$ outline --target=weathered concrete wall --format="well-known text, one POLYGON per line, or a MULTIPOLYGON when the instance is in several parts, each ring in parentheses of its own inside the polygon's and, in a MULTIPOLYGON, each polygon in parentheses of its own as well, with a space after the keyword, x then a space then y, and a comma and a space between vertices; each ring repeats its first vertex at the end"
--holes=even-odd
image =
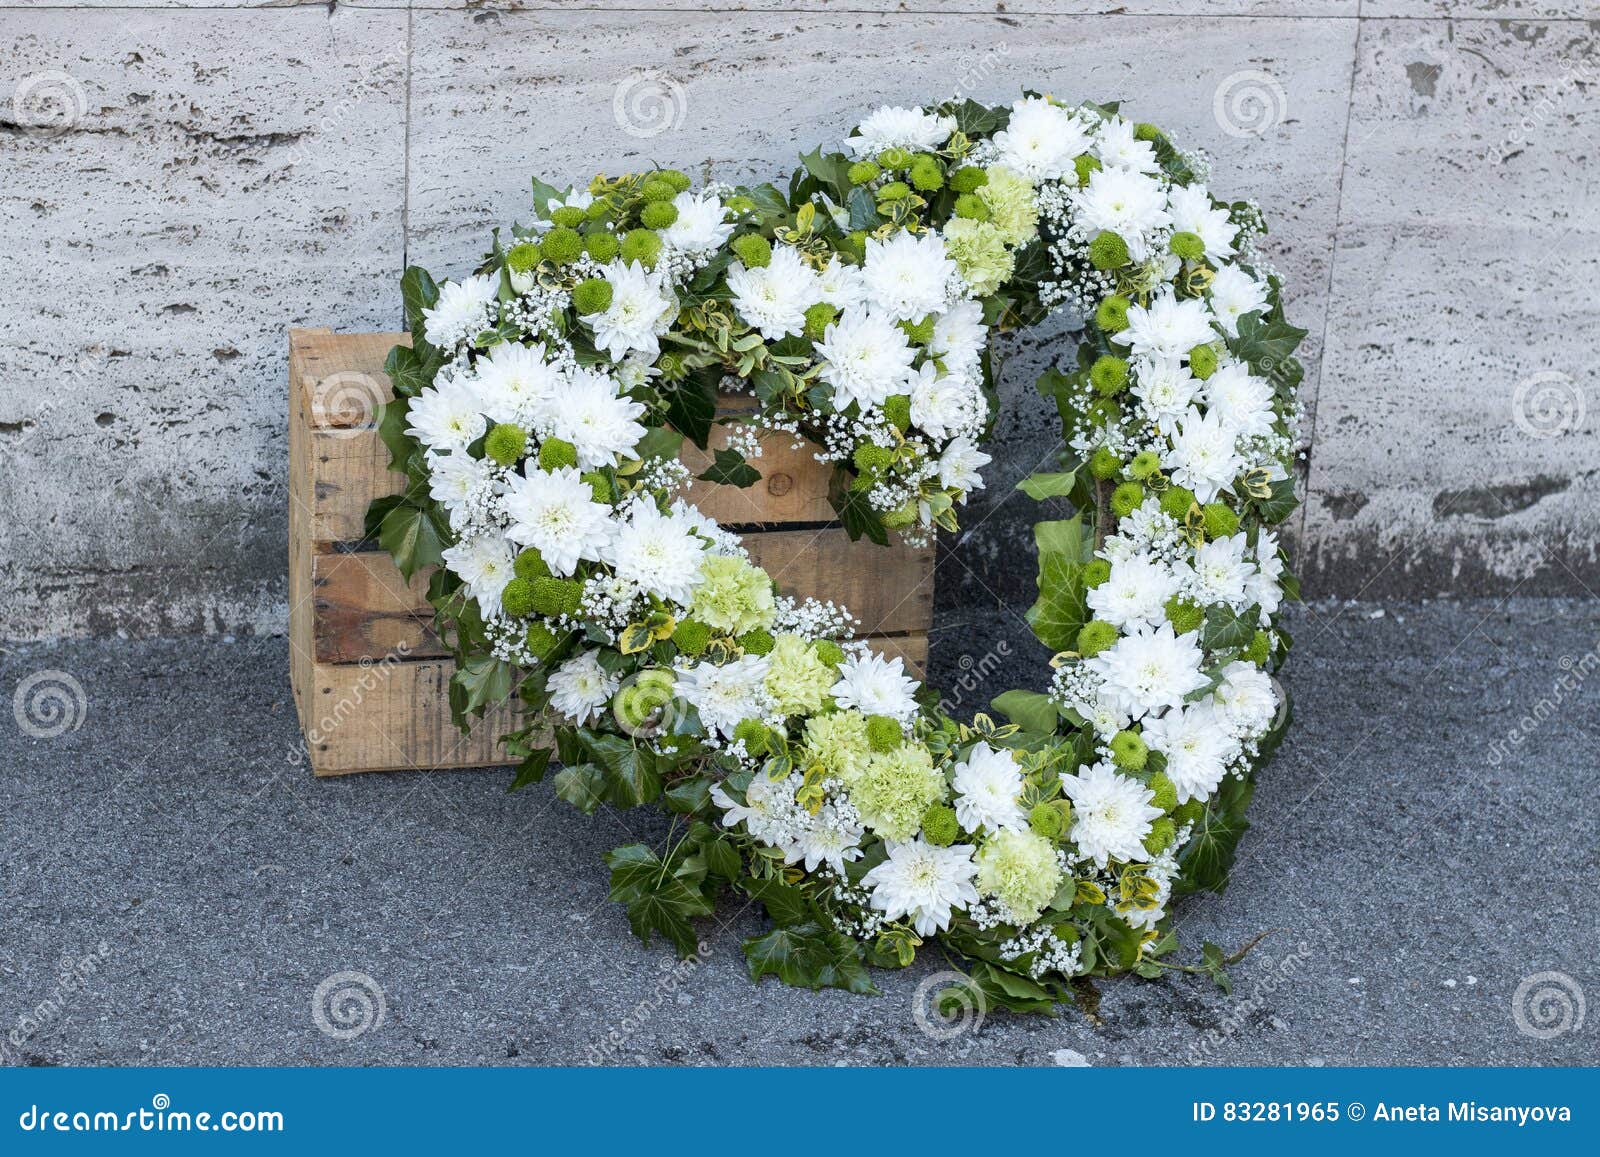
MULTIPOLYGON (((1026 85, 1073 97, 1116 98, 1214 155, 1214 187, 1262 201, 1298 323, 1309 327, 1307 399, 1315 404, 1308 501, 1297 534, 1309 591, 1354 594, 1579 590, 1600 582, 1592 504, 1600 479, 1600 415, 1586 416, 1595 320, 1597 56, 1589 0, 872 0, 727 3, 655 0, 482 4, 40 5, 1 0, 0 231, 8 260, 0 348, 0 637, 280 629, 284 620, 285 467, 284 350, 287 327, 390 328, 399 321, 397 275, 407 260, 458 273, 481 253, 489 228, 524 215, 530 173, 559 184, 654 160, 731 182, 785 173, 799 150, 838 137, 866 106, 962 91, 1001 100, 1026 85)), ((940 576, 947 603, 1021 600, 1032 587, 1028 529, 1038 510, 1010 486, 1055 450, 1055 428, 1031 381, 1065 346, 1059 333, 1034 332, 1012 345, 995 468, 940 576)))

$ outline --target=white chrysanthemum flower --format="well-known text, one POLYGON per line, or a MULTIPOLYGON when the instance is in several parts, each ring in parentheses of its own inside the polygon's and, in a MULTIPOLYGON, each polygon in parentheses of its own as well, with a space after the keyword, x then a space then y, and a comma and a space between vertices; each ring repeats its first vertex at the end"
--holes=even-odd
POLYGON ((1245 661, 1233 661, 1221 671, 1222 681, 1212 694, 1219 715, 1231 724, 1241 736, 1254 736, 1266 731, 1277 713, 1279 701, 1270 676, 1253 664, 1245 661))
POLYGON ((589 470, 614 465, 619 458, 631 454, 647 430, 638 420, 645 412, 645 405, 618 394, 618 383, 599 371, 581 367, 570 375, 569 384, 558 400, 551 417, 550 429, 555 436, 573 444, 577 451, 579 468, 589 470))
POLYGON ((969 298, 961 298, 936 319, 932 338, 927 351, 944 363, 948 372, 967 376, 975 373, 988 340, 988 328, 983 324, 981 303, 969 298))
POLYGON ((822 363, 820 378, 834 388, 836 408, 843 410, 851 401, 866 409, 878 407, 890 396, 904 392, 911 378, 915 352, 904 332, 887 317, 861 310, 849 310, 829 325, 815 350, 822 363))
POLYGON ((1247 366, 1241 363, 1232 363, 1218 369, 1204 384, 1203 394, 1208 411, 1219 414, 1225 423, 1232 426, 1239 436, 1259 436, 1271 433, 1275 417, 1272 385, 1265 379, 1251 374, 1247 366))
POLYGON ((1165 604, 1178 590, 1177 580, 1167 566, 1146 556, 1136 555, 1114 562, 1109 579, 1086 592, 1087 605, 1093 610, 1095 618, 1103 620, 1124 631, 1145 627, 1157 627, 1165 620, 1165 604))
POLYGON ((611 549, 612 563, 618 576, 662 598, 687 606, 700 579, 700 569, 707 543, 696 534, 692 522, 660 511, 653 502, 641 498, 634 502, 627 521, 619 527, 611 549))
POLYGON ((1135 261, 1141 261, 1150 255, 1147 238, 1152 231, 1167 223, 1167 197, 1161 185, 1149 176, 1124 169, 1104 168, 1093 172, 1085 188, 1072 192, 1071 199, 1079 224, 1091 230, 1114 232, 1126 242, 1130 254, 1135 261))
POLYGON ((596 652, 586 651, 560 664, 549 676, 547 688, 551 695, 551 706, 580 725, 601 714, 620 684, 618 677, 605 671, 599 662, 596 652))
POLYGON ((1070 832, 1071 840, 1103 870, 1109 860, 1144 861, 1149 858, 1143 846, 1153 821, 1164 813, 1151 803, 1154 793, 1136 780, 1120 774, 1107 763, 1096 763, 1078 774, 1061 776, 1063 790, 1072 801, 1074 822, 1070 832))
POLYGON ((1021 830, 1027 826, 1027 817, 1017 800, 1024 786, 1021 770, 1011 751, 992 748, 985 742, 980 742, 963 763, 955 767, 952 785, 957 795, 953 808, 963 828, 973 833, 986 829, 992 832, 1004 829, 1021 830))
POLYGON ((693 667, 677 669, 678 695, 697 709, 702 725, 709 731, 731 738, 736 727, 743 719, 764 717, 770 711, 770 698, 765 688, 769 661, 764 657, 747 655, 721 665, 706 660, 693 667))
POLYGON ((1213 704, 1197 703, 1145 720, 1142 726, 1142 736, 1151 750, 1159 752, 1166 757, 1165 775, 1173 782, 1179 804, 1194 799, 1205 799, 1215 792, 1225 773, 1227 765, 1238 753, 1237 744, 1216 717, 1213 704))
POLYGON ((579 319, 593 328, 597 348, 604 350, 615 361, 621 361, 630 351, 638 351, 653 361, 660 355, 659 337, 669 330, 678 310, 678 303, 659 272, 646 271, 638 261, 626 265, 618 259, 605 268, 603 275, 613 288, 612 301, 605 311, 579 319))
POLYGON ((902 657, 897 656, 888 661, 870 650, 861 655, 848 658, 840 665, 838 680, 830 690, 840 708, 858 710, 867 715, 880 714, 906 723, 915 716, 918 708, 914 697, 918 684, 905 673, 902 657))
POLYGON ((1185 584, 1192 601, 1202 606, 1223 602, 1234 607, 1243 606, 1248 583, 1256 568, 1247 557, 1247 536, 1242 532, 1229 537, 1207 540, 1195 549, 1192 561, 1186 565, 1185 584))
POLYGON ((1217 272, 1208 289, 1210 307, 1218 323, 1229 336, 1237 336, 1239 318, 1247 313, 1264 313, 1268 304, 1268 287, 1237 266, 1224 264, 1217 272))
POLYGON ((931 231, 918 235, 902 230, 886 241, 869 240, 866 245, 866 258, 863 270, 863 284, 873 310, 895 320, 917 321, 944 310, 950 301, 950 285, 958 276, 957 265, 947 255, 943 237, 931 231))
POLYGON ((864 305, 867 297, 860 267, 843 263, 836 254, 830 258, 826 267, 817 274, 821 300, 841 311, 858 308, 864 305))
POLYGON ((1128 311, 1128 327, 1111 338, 1119 344, 1131 346, 1133 355, 1156 359, 1183 359, 1197 346, 1211 343, 1217 336, 1211 325, 1211 316, 1204 303, 1194 299, 1179 301, 1170 286, 1162 289, 1148 306, 1133 304, 1128 311))
POLYGON ((793 247, 782 245, 773 247, 770 263, 764 267, 748 268, 736 261, 728 270, 726 278, 737 312, 769 342, 803 331, 806 310, 823 299, 818 276, 793 247))
POLYGON ((439 286, 438 298, 433 306, 423 310, 425 332, 430 343, 448 350, 461 341, 476 335, 488 326, 491 306, 496 300, 499 287, 498 275, 478 275, 459 282, 446 282, 439 286))
POLYGON ((1175 428, 1177 420, 1185 415, 1200 393, 1202 383, 1194 377, 1187 365, 1177 358, 1158 358, 1149 360, 1141 359, 1137 365, 1131 391, 1143 404, 1150 419, 1163 434, 1170 435, 1175 428))
POLYGON ((914 152, 935 150, 945 143, 957 126, 953 117, 933 115, 917 108, 882 106, 868 116, 845 142, 858 158, 872 158, 888 148, 899 148, 914 152))
POLYGON ((1237 452, 1237 430, 1218 413, 1201 414, 1194 408, 1179 423, 1168 451, 1163 457, 1163 464, 1171 473, 1176 483, 1193 491, 1201 503, 1211 502, 1231 484, 1249 462, 1237 452))
POLYGON ((1198 631, 1177 636, 1171 623, 1163 623, 1159 628, 1125 635, 1109 648, 1086 662, 1104 678, 1101 694, 1117 708, 1126 712, 1135 720, 1164 708, 1181 706, 1186 695, 1206 685, 1207 680, 1200 670, 1203 656, 1197 642, 1198 631))
POLYGON ((1263 614, 1272 615, 1277 611, 1283 599, 1281 580, 1285 570, 1285 564, 1279 556, 1279 545, 1277 537, 1273 532, 1262 528, 1259 532, 1255 555, 1258 569, 1248 582, 1249 601, 1259 606, 1263 614))
POLYGON ((1237 228, 1232 222, 1228 208, 1214 206, 1210 194, 1203 185, 1173 185, 1168 192, 1168 213, 1175 231, 1192 233, 1201 238, 1205 248, 1205 256, 1214 262, 1229 258, 1235 251, 1234 241, 1237 235, 1237 228))
POLYGON ((514 342, 504 342, 495 346, 476 365, 476 386, 484 412, 495 422, 528 426, 547 420, 558 397, 565 387, 567 381, 561 371, 546 361, 547 351, 542 342, 530 345, 514 342))
POLYGON ((514 578, 513 553, 511 545, 498 535, 479 535, 443 549, 442 554, 446 567, 466 584, 469 595, 477 601, 484 616, 493 619, 502 616, 501 597, 506 586, 514 578))
POLYGON ((888 858, 864 875, 862 885, 872 889, 871 903, 891 921, 910 916, 919 935, 929 936, 948 927, 954 911, 963 909, 980 899, 973 883, 977 869, 972 857, 973 845, 961 844, 940 848, 920 838, 887 845, 888 858))
POLYGON ((574 573, 580 560, 607 561, 616 529, 610 506, 595 502, 592 490, 575 467, 564 467, 547 473, 530 460, 525 466, 525 475, 511 474, 503 506, 511 522, 506 537, 522 546, 535 548, 554 575, 566 577, 574 573))
POLYGON ((429 492, 432 499, 445 507, 453 521, 492 488, 493 471, 488 461, 475 459, 462 451, 441 456, 429 454, 429 492))
POLYGON ((725 220, 728 212, 719 197, 713 192, 694 193, 686 191, 677 195, 672 202, 678 212, 678 218, 662 232, 663 240, 678 251, 696 255, 703 255, 719 249, 733 233, 735 225, 725 220))
POLYGON ((776 844, 781 837, 782 817, 793 808, 795 802, 792 782, 788 778, 776 780, 765 774, 756 774, 745 790, 745 804, 740 804, 729 795, 722 784, 716 784, 711 790, 711 800, 724 811, 723 824, 731 829, 743 821, 750 835, 765 842, 776 844))
POLYGON ((938 473, 941 486, 962 492, 960 501, 964 503, 969 492, 986 488, 980 470, 992 460, 991 456, 979 450, 970 438, 958 437, 947 446, 939 458, 938 473))
POLYGON ((1014 103, 1007 127, 992 138, 1001 162, 1017 173, 1035 182, 1057 179, 1075 173, 1075 158, 1090 151, 1093 138, 1080 117, 1041 98, 1030 96, 1014 103))
POLYGON ((415 438, 431 451, 462 451, 485 432, 488 424, 483 412, 482 403, 470 382, 464 379, 455 379, 422 389, 410 402, 407 408, 407 434, 415 438))
POLYGON ((844 818, 833 804, 827 804, 797 833, 792 841, 784 846, 786 863, 803 862, 807 872, 812 872, 825 863, 842 877, 847 862, 859 859, 864 854, 858 843, 866 830, 862 824, 844 818))
POLYGON ((1160 165, 1151 142, 1139 140, 1135 135, 1136 125, 1118 116, 1107 120, 1096 135, 1094 143, 1094 153, 1106 168, 1119 168, 1145 174, 1158 173, 1160 165))
POLYGON ((946 439, 960 430, 981 426, 987 410, 987 403, 979 389, 966 378, 940 373, 937 366, 930 362, 921 366, 910 387, 910 417, 915 425, 936 439, 946 439))

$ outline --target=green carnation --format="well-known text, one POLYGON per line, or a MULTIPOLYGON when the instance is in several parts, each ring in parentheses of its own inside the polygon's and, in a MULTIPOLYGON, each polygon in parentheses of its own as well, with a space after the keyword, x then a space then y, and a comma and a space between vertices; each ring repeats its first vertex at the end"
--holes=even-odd
POLYGON ((1033 832, 1002 829, 988 838, 977 858, 977 886, 981 892, 999 899, 1008 911, 1011 923, 1026 924, 1036 919, 1054 896, 1060 883, 1060 871, 1052 842, 1033 832))
POLYGON ((987 181, 975 191, 989 209, 989 220, 996 228, 1005 243, 1014 247, 1023 245, 1037 237, 1038 214, 1033 183, 1008 168, 998 166, 987 170, 987 181))
POLYGON ((677 221, 679 214, 677 207, 669 201, 659 201, 646 204, 640 212, 640 221, 645 227, 655 230, 666 229, 677 221))
POLYGON ((578 460, 576 447, 571 443, 555 437, 548 437, 540 446, 538 458, 540 468, 548 472, 552 472, 565 467, 576 467, 578 460))
POLYGON ((838 711, 829 714, 813 716, 806 723, 804 737, 807 755, 829 773, 847 781, 855 776, 871 754, 865 715, 855 711, 838 711))
POLYGON ((879 176, 882 170, 874 161, 864 160, 851 164, 847 171, 847 178, 852 185, 864 185, 868 184, 879 176))
POLYGON ((549 626, 542 621, 536 620, 529 623, 525 635, 524 643, 526 650, 537 659, 543 660, 555 649, 559 642, 559 638, 549 626))
POLYGON ((1119 519, 1126 518, 1143 503, 1145 492, 1143 485, 1135 480, 1119 484, 1114 490, 1111 497, 1111 508, 1115 517, 1119 519))
POLYGON ((545 577, 533 579, 533 607, 540 614, 550 618, 575 615, 578 609, 582 591, 582 584, 574 580, 545 577))
POLYGON ((1079 654, 1086 658, 1096 655, 1110 647, 1117 641, 1118 635, 1117 629, 1110 623, 1098 620, 1092 620, 1081 628, 1075 641, 1079 654))
POLYGON ((1196 497, 1193 491, 1181 486, 1171 486, 1161 496, 1160 505, 1162 512, 1180 524, 1185 522, 1191 509, 1196 504, 1196 497))
POLYGON ((512 466, 522 457, 527 445, 527 433, 515 424, 501 423, 494 426, 485 437, 484 446, 485 455, 492 461, 501 466, 512 466))
POLYGON ((611 305, 613 298, 613 288, 609 282, 601 278, 590 278, 579 283, 574 289, 572 295, 573 304, 579 316, 588 316, 602 313, 611 305))
POLYGON ((1092 265, 1097 269, 1104 271, 1120 268, 1127 265, 1131 260, 1127 243, 1117 234, 1109 231, 1102 233, 1094 239, 1089 248, 1089 257, 1092 265))
POLYGON ((1154 450, 1146 450, 1138 452, 1128 465, 1128 472, 1130 476, 1141 481, 1146 480, 1159 473, 1161 464, 1159 455, 1154 450))
POLYGON ((1169 248, 1174 255, 1185 261, 1199 261, 1204 255, 1204 242, 1198 235, 1191 232, 1184 231, 1174 233, 1169 240, 1169 248))
POLYGON ((910 427, 910 396, 901 394, 890 396, 883 404, 882 411, 886 419, 899 431, 903 433, 910 427))
POLYGON ((677 193, 685 192, 690 188, 692 183, 691 178, 680 170, 672 169, 661 169, 654 174, 655 179, 665 182, 677 193))
POLYGON ((947 251, 974 295, 981 297, 994 293, 1013 273, 1015 257, 1006 245, 1006 239, 1000 228, 991 221, 981 221, 960 217, 947 222, 943 232, 947 251))
POLYGON ((590 257, 600 264, 607 264, 618 255, 620 245, 615 235, 608 232, 597 232, 586 235, 585 248, 590 257))
POLYGON ((619 249, 620 256, 623 262, 629 264, 636 262, 646 268, 652 268, 659 257, 663 244, 660 235, 649 229, 638 228, 629 231, 622 239, 619 249))
POLYGON ((857 447, 852 456, 852 460, 858 471, 864 474, 875 475, 886 471, 895 461, 895 452, 889 448, 866 441, 857 447))
POLYGON ((968 165, 954 171, 950 178, 950 186, 957 194, 972 194, 987 184, 990 179, 989 172, 982 167, 968 165))
POLYGON ((968 193, 958 196, 953 209, 955 217, 982 221, 989 220, 991 213, 986 203, 977 195, 968 193))
POLYGON ((909 151, 895 146, 882 151, 878 154, 877 161, 884 169, 893 170, 905 169, 912 164, 913 156, 909 151))
POLYGON ((767 750, 769 741, 769 730, 766 724, 757 719, 745 719, 738 723, 734 730, 734 739, 743 742, 747 751, 752 755, 761 755, 767 750))
POLYGON ((691 607, 693 616, 713 628, 734 635, 741 635, 759 628, 768 628, 773 621, 775 605, 770 578, 761 570, 741 558, 723 555, 709 555, 701 563, 701 582, 694 591, 691 607))
POLYGON ((930 806, 944 801, 947 791, 945 776, 934 764, 930 753, 919 745, 906 744, 891 752, 871 754, 851 772, 841 775, 866 825, 885 839, 908 840, 919 830, 923 816, 930 806))
POLYGON ((892 181, 879 187, 875 194, 875 198, 879 202, 887 204, 902 200, 911 194, 910 186, 902 181, 892 181))
POLYGON ((1151 775, 1146 783, 1146 787, 1154 793, 1150 804, 1165 812, 1171 812, 1178 806, 1176 788, 1170 778, 1163 773, 1158 772, 1151 775))
POLYGON ((814 715, 828 706, 831 700, 831 689, 838 679, 836 667, 827 663, 807 640, 798 635, 785 633, 777 636, 768 655, 768 672, 764 684, 778 711, 785 715, 814 715))
POLYGON ((506 255, 506 265, 515 273, 528 273, 535 269, 541 260, 540 246, 534 242, 523 242, 514 246, 506 255))
POLYGON ((1104 481, 1115 477, 1121 472, 1122 462, 1120 457, 1103 444, 1091 454, 1088 464, 1092 477, 1104 481))
POLYGON ((508 616, 515 618, 527 617, 535 611, 535 584, 538 580, 526 578, 516 578, 507 584, 502 593, 501 600, 502 608, 508 616))
POLYGON ((1149 750, 1145 742, 1137 732, 1130 730, 1120 730, 1112 739, 1109 745, 1113 762, 1116 766, 1125 770, 1139 770, 1144 767, 1148 759, 1149 750))
POLYGON ((922 828, 924 836, 929 843, 939 847, 948 847, 954 843, 960 831, 958 818, 953 808, 939 803, 927 809, 922 818, 922 828))
POLYGON ((1032 808, 1029 814, 1029 828, 1042 837, 1052 841, 1058 839, 1067 828, 1067 821, 1070 810, 1070 803, 1062 800, 1041 802, 1032 808))
POLYGON ((1204 608, 1184 599, 1180 596, 1174 595, 1165 604, 1165 616, 1173 626, 1175 633, 1181 635, 1198 629, 1204 620, 1204 608))
POLYGON ((1084 565, 1082 573, 1083 583, 1086 589, 1094 589, 1109 580, 1111 565, 1108 560, 1097 558, 1084 565))
POLYGON ((573 206, 562 206, 551 213, 551 220, 555 226, 575 229, 583 224, 586 219, 586 214, 584 209, 573 206))
POLYGON ((747 653, 758 657, 766 655, 770 652, 775 644, 774 636, 767 630, 763 628, 757 628, 739 635, 736 640, 739 646, 747 653))
POLYGON ((815 340, 819 340, 825 335, 827 328, 833 321, 838 312, 836 307, 826 302, 820 302, 810 307, 805 311, 804 332, 815 340))
POLYGON ((1158 856, 1170 847, 1176 836, 1176 829, 1172 819, 1162 817, 1152 822, 1151 829, 1142 843, 1148 855, 1153 857, 1158 856))
POLYGON ((904 738, 901 724, 891 717, 882 715, 872 715, 867 718, 867 731, 870 748, 877 753, 887 753, 899 747, 904 738))
POLYGON ((673 181, 667 180, 658 174, 650 177, 640 186, 639 193, 642 199, 647 202, 671 202, 679 191, 673 181))
POLYGON ((537 578, 550 576, 551 572, 537 549, 527 548, 520 552, 514 560, 514 572, 517 578, 537 578))
POLYGON ((692 657, 702 655, 709 644, 712 632, 705 624, 691 619, 677 621, 672 637, 673 642, 681 652, 692 657))
POLYGON ((1215 373, 1218 363, 1217 355, 1215 349, 1209 345, 1196 346, 1190 351, 1189 362, 1191 371, 1195 377, 1201 380, 1207 380, 1215 373))
POLYGON ((556 265, 564 265, 576 260, 583 253, 583 238, 570 227, 558 226, 549 230, 542 239, 540 246, 543 256, 556 265))
POLYGON ((751 233, 739 236, 733 240, 732 247, 739 260, 748 268, 758 268, 767 266, 771 262, 772 251, 770 242, 763 236, 751 233))

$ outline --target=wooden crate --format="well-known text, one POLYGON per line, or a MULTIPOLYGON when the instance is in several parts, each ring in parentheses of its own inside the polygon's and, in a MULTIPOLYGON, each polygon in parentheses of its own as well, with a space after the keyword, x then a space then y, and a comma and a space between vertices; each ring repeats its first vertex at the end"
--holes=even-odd
MULTIPOLYGON (((430 625, 426 571, 406 583, 386 553, 363 539, 364 514, 371 500, 398 491, 404 478, 387 470, 388 456, 374 425, 376 404, 393 396, 382 367, 390 347, 409 340, 406 334, 333 334, 324 328, 290 331, 289 372, 290 475, 289 556, 291 680, 312 767, 318 776, 382 770, 506 765, 499 737, 516 725, 511 703, 495 708, 465 736, 451 722, 446 693, 454 664, 430 625)), ((809 447, 794 451, 785 435, 765 444, 759 483, 746 489, 697 483, 692 492, 697 506, 724 525, 742 528, 753 560, 770 572, 787 593, 835 600, 851 609, 880 653, 903 656, 909 669, 920 675, 926 660, 933 591, 933 550, 855 542, 835 523, 827 498, 830 468, 816 462, 809 447)), ((689 445, 684 460, 698 474, 710 456, 689 445)))

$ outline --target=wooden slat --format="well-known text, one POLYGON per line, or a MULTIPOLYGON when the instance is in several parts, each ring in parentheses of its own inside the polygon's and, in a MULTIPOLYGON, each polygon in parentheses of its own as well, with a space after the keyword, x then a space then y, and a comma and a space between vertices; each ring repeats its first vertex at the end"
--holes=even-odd
MULTIPOLYGON (((704 514, 723 525, 828 521, 837 518, 827 497, 834 466, 817 461, 815 446, 808 443, 796 450, 792 435, 772 431, 761 437, 762 455, 750 463, 763 477, 747 489, 696 480, 684 496, 704 514)), ((712 454, 687 442, 680 458, 696 476, 712 463, 712 454)), ((726 448, 732 429, 717 426, 708 440, 708 451, 726 448)))
POLYGON ((509 703, 493 709, 464 736, 449 719, 448 688, 454 665, 449 659, 332 666, 317 663, 312 669, 311 718, 304 721, 313 769, 319 777, 368 770, 436 769, 459 767, 497 766, 517 762, 505 755, 499 738, 518 725, 509 703))
MULTIPOLYGON (((860 634, 897 634, 927 630, 931 617, 933 582, 933 548, 881 547, 867 541, 851 542, 842 528, 815 531, 778 531, 746 535, 744 541, 753 561, 768 571, 786 594, 831 600, 844 606, 860 621, 860 634)), ((406 584, 389 555, 381 551, 318 553, 311 557, 313 655, 319 663, 340 663, 380 659, 404 645, 411 657, 430 657, 448 654, 429 626, 433 611, 426 598, 430 570, 421 571, 406 584)))

